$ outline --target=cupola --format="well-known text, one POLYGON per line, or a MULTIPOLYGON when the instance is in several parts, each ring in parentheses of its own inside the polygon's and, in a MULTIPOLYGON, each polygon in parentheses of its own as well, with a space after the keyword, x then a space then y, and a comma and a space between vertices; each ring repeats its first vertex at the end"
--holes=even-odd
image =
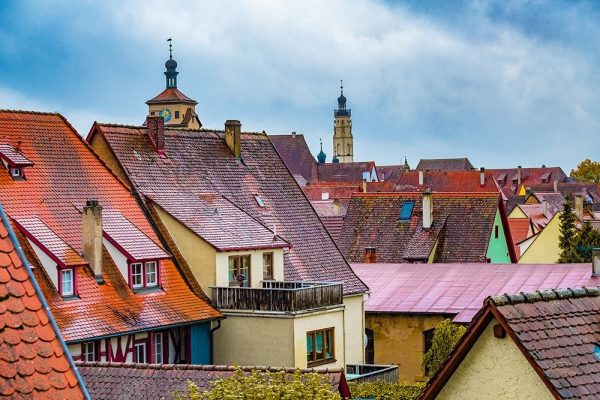
POLYGON ((320 165, 325 164, 326 159, 326 155, 323 151, 322 145, 322 141, 320 141, 320 151, 317 157, 318 162, 320 165))

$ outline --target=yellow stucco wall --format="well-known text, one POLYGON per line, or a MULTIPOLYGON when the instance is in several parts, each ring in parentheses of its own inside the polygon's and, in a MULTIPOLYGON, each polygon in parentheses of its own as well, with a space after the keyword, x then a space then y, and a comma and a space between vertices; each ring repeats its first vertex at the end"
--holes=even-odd
POLYGON ((221 365, 234 365, 251 366, 256 365, 286 367, 294 367, 295 362, 294 353, 294 318, 270 318, 262 316, 237 316, 227 315, 220 328, 214 332, 214 351, 215 363, 221 365))
POLYGON ((348 296, 344 297, 343 302, 345 306, 344 324, 345 334, 345 351, 346 363, 364 363, 365 327, 364 300, 364 296, 362 295, 348 296))
POLYGON ((424 343, 423 332, 435 327, 445 317, 438 315, 417 315, 373 314, 366 314, 366 328, 373 330, 374 340, 375 364, 394 364, 399 365, 399 381, 411 382, 423 380, 422 364, 424 356, 424 343))
POLYGON ((116 175, 120 177, 126 183, 131 186, 130 182, 121 168, 109 147, 104 138, 101 134, 95 134, 92 139, 90 145, 100 157, 116 175))
POLYGON ((517 206, 516 206, 510 213, 507 218, 511 219, 512 218, 528 218, 526 214, 517 206))
MULTIPOLYGON (((149 106, 149 116, 154 112, 156 117, 162 109, 169 109, 171 113, 171 119, 164 124, 167 126, 173 124, 181 124, 184 117, 188 108, 190 108, 195 112, 195 107, 188 104, 179 103, 181 104, 153 104, 149 106), (175 111, 179 111, 179 118, 175 118, 175 111)), ((196 121, 193 118, 187 126, 188 129, 199 129, 200 127, 196 121)))
POLYGON ((557 212, 532 243, 527 248, 518 261, 518 263, 525 264, 531 264, 544 263, 549 264, 557 262, 560 253, 559 246, 559 233, 560 223, 559 218, 560 212, 557 212))
POLYGON ((209 286, 215 286, 216 280, 216 250, 199 237, 192 231, 158 206, 155 207, 156 212, 176 244, 180 252, 185 259, 198 282, 204 291, 210 298, 210 294, 209 286))
POLYGON ((501 339, 495 338, 493 334, 493 327, 497 322, 492 320, 436 398, 440 400, 451 399, 477 400, 496 399, 542 400, 554 398, 537 374, 513 341, 508 336, 501 339))
POLYGON ((299 368, 307 368, 307 344, 306 333, 310 331, 327 328, 334 328, 335 362, 329 363, 314 368, 343 368, 346 362, 344 340, 344 309, 340 307, 334 310, 330 310, 297 316, 294 320, 294 343, 295 363, 294 367, 299 368))

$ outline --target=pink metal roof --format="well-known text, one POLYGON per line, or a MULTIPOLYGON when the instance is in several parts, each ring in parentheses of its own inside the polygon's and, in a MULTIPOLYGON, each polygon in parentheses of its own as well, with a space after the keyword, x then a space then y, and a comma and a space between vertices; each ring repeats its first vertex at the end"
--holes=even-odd
POLYGON ((454 322, 469 323, 480 308, 486 297, 508 293, 530 292, 537 290, 556 288, 589 287, 600 285, 600 277, 592 277, 592 264, 499 264, 460 263, 456 264, 352 264, 353 271, 371 288, 371 295, 366 303, 366 312, 417 314, 448 314, 455 315, 454 322))

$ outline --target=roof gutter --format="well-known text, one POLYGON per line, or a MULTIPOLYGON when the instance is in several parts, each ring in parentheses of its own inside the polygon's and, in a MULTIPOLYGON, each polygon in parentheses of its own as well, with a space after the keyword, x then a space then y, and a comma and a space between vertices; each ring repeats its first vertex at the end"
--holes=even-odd
POLYGON ((13 230, 10 222, 2 204, 0 204, 0 216, 8 232, 9 236, 22 263, 25 269, 37 295, 42 305, 48 316, 50 322, 54 330, 64 352, 70 367, 73 371, 76 377, 80 387, 84 395, 85 399, 91 400, 91 397, 82 377, 75 364, 68 349, 67 345, 63 338, 60 330, 55 320, 47 302, 34 276, 30 266, 24 254, 20 244, 13 230))

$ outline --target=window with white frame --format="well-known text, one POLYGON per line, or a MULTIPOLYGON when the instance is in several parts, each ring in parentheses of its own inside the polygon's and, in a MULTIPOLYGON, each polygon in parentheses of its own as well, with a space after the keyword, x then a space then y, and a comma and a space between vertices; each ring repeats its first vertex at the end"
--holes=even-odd
POLYGON ((146 363, 146 344, 145 342, 141 342, 134 345, 136 358, 135 361, 137 363, 146 363))
POLYGON ((82 344, 82 352, 81 357, 82 361, 96 361, 96 342, 86 342, 82 344))
POLYGON ((145 271, 146 281, 146 286, 150 287, 157 286, 158 284, 158 277, 157 262, 155 261, 150 261, 145 263, 145 267, 146 267, 145 271))
POLYGON ((61 295, 67 297, 65 296, 70 296, 74 295, 74 276, 73 269, 61 269, 60 272, 60 281, 61 295))
POLYGON ((23 177, 22 176, 22 169, 17 167, 12 167, 14 168, 11 168, 12 177, 17 178, 23 177))
POLYGON ((156 364, 162 364, 163 362, 163 334, 159 332, 158 333, 154 333, 153 338, 153 350, 154 358, 153 362, 156 364))
POLYGON ((138 288, 142 288, 144 286, 143 273, 143 263, 132 263, 131 266, 131 284, 134 289, 138 288))

